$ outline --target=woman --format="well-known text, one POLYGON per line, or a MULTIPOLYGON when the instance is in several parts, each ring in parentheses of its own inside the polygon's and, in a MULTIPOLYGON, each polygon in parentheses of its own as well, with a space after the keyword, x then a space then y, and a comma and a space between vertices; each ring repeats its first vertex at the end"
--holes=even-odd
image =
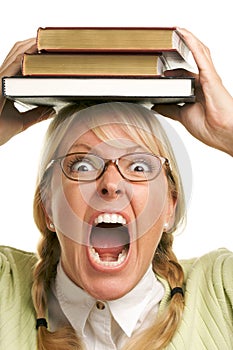
MULTIPOLYGON (((3 271, 1 279, 1 329, 0 340, 3 348, 36 349, 36 331, 38 334, 38 349, 45 349, 122 349, 187 349, 232 348, 232 318, 233 290, 232 254, 225 250, 211 253, 197 260, 179 263, 172 251, 173 234, 183 222, 185 214, 182 187, 174 157, 165 134, 151 111, 144 107, 125 103, 111 103, 87 107, 73 106, 65 108, 52 122, 48 131, 34 202, 35 219, 42 235, 38 251, 38 262, 33 255, 2 247, 1 266, 3 271), (32 304, 30 293, 31 282, 33 269, 32 304)), ((233 122, 231 117, 233 104, 232 98, 224 88, 213 66, 208 50, 189 32, 180 30, 190 47, 199 68, 197 104, 180 107, 173 106, 156 106, 156 110, 181 121, 192 134, 209 145, 233 155, 233 122)), ((50 112, 40 108, 24 117, 15 110, 10 101, 2 101, 1 132, 2 143, 37 121, 48 117, 50 112)), ((27 41, 20 49, 16 47, 6 60, 2 69, 3 75, 17 72, 19 58, 26 49, 31 49, 32 41, 27 41)))

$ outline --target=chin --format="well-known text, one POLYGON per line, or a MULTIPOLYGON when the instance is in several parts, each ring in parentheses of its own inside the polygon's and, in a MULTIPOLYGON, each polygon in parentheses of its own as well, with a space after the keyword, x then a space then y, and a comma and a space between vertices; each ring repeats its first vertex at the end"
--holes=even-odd
POLYGON ((125 283, 125 280, 112 279, 110 280, 105 280, 103 281, 101 280, 91 285, 91 288, 87 287, 86 292, 96 299, 104 301, 113 300, 119 299, 120 298, 127 294, 130 290, 134 288, 134 283, 132 282, 128 284, 125 283))

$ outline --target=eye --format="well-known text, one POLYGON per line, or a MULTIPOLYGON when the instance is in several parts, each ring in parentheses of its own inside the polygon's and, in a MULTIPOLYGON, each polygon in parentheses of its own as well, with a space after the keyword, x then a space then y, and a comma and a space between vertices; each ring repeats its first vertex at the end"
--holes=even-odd
POLYGON ((93 165, 86 161, 79 161, 72 164, 74 165, 71 166, 71 170, 77 172, 84 172, 96 170, 95 169, 93 166, 93 165))
POLYGON ((72 157, 74 158, 69 158, 69 159, 65 167, 66 167, 66 170, 70 173, 88 172, 92 172, 97 170, 97 168, 92 160, 88 158, 80 157, 72 157))
POLYGON ((136 160, 130 164, 129 169, 130 172, 151 172, 152 170, 152 168, 150 164, 144 160, 136 160))

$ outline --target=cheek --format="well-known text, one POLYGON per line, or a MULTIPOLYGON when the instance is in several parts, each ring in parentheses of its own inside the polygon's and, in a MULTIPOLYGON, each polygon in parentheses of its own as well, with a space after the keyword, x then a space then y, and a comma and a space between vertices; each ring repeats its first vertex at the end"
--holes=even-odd
POLYGON ((137 253, 136 263, 138 267, 137 273, 141 272, 140 273, 141 278, 142 277, 150 265, 153 259, 155 252, 160 241, 162 236, 163 229, 163 225, 162 220, 157 220, 156 224, 145 234, 138 239, 137 241, 133 242, 132 250, 136 251, 137 253))
POLYGON ((134 195, 132 201, 132 205, 135 211, 135 225, 137 232, 136 238, 140 238, 158 224, 165 211, 167 207, 168 190, 166 178, 164 176, 160 176, 153 181, 149 182, 143 186, 139 185, 138 188, 135 188, 134 195))
POLYGON ((88 244, 88 234, 90 230, 90 226, 85 221, 85 214, 87 210, 87 204, 79 190, 79 186, 71 182, 66 180, 62 181, 54 180, 52 183, 51 193, 52 192, 51 206, 53 222, 55 226, 57 231, 61 232, 66 237, 80 244, 88 244))
POLYGON ((57 234, 61 248, 61 259, 63 268, 66 273, 72 281, 81 287, 82 287, 82 284, 80 280, 78 271, 82 271, 84 258, 83 253, 83 246, 78 244, 77 243, 58 232, 57 234))
POLYGON ((142 243, 143 249, 143 255, 145 262, 146 260, 150 263, 152 260, 158 245, 161 239, 163 231, 163 227, 162 220, 158 220, 156 224, 153 228, 148 231, 148 233, 141 239, 145 238, 142 243))
POLYGON ((83 220, 86 207, 87 207, 88 200, 87 196, 86 198, 80 190, 80 186, 79 185, 68 180, 68 181, 65 180, 62 185, 61 191, 62 193, 62 197, 65 198, 65 201, 68 205, 71 211, 76 214, 79 218, 83 220))

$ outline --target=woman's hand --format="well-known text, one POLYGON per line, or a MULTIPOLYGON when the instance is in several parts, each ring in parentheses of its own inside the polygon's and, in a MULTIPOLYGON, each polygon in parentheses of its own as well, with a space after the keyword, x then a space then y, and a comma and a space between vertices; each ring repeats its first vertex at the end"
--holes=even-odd
MULTIPOLYGON (((20 113, 14 106, 13 101, 8 100, 1 96, 0 97, 0 146, 6 142, 15 135, 22 131, 26 129, 30 126, 42 120, 48 119, 50 117, 53 110, 52 108, 44 107, 39 107, 24 113, 20 113)), ((17 74, 20 74, 21 64, 24 52, 32 53, 36 51, 36 42, 34 38, 16 43, 7 56, 0 68, 0 91, 2 91, 2 78, 5 76, 13 76, 17 74)))
MULTIPOLYGON (((190 76, 194 76, 196 81, 196 103, 192 104, 187 104, 183 106, 173 105, 155 105, 153 109, 166 116, 181 122, 192 135, 209 146, 219 149, 233 156, 233 98, 225 88, 222 83, 221 79, 217 73, 212 61, 209 49, 192 34, 184 29, 178 29, 191 51, 199 70, 199 75, 188 73, 190 76)), ((166 75, 181 75, 181 70, 168 71, 166 75)), ((187 76, 187 72, 184 74, 187 76)))

